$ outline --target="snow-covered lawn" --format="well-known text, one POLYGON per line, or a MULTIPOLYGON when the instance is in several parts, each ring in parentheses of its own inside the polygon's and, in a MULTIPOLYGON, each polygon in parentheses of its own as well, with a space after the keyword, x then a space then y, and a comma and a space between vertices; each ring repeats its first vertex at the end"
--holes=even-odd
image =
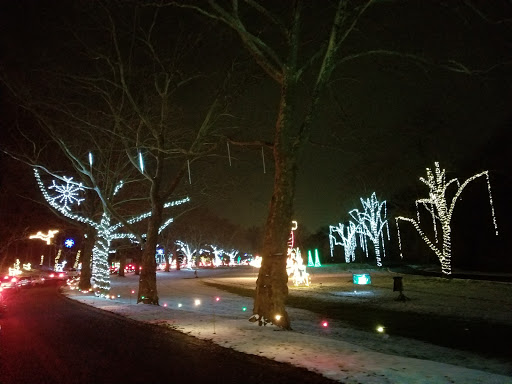
MULTIPOLYGON (((248 267, 200 269, 196 279, 192 270, 157 272, 160 306, 136 304, 138 277, 132 274, 123 277, 113 276, 111 280, 113 300, 107 300, 65 288, 64 293, 75 300, 140 321, 161 324, 198 338, 207 339, 228 348, 300 366, 345 383, 512 383, 512 363, 483 358, 471 353, 433 345, 383 332, 379 333, 374 329, 356 330, 337 320, 326 318, 305 310, 288 308, 294 331, 283 331, 273 326, 260 327, 247 321, 251 314, 252 299, 221 290, 204 283, 219 284, 223 286, 254 288, 258 270, 248 267), (327 320, 328 328, 322 325, 327 320)), ((404 294, 411 300, 404 302, 395 301, 398 293, 393 291, 393 277, 402 275, 384 271, 370 271, 372 285, 353 285, 352 274, 366 271, 344 271, 335 266, 307 269, 312 275, 311 287, 293 287, 290 283, 290 296, 320 297, 324 301, 361 303, 370 308, 385 308, 429 314, 443 313, 512 325, 512 283, 450 279, 407 275, 403 276, 404 294)))

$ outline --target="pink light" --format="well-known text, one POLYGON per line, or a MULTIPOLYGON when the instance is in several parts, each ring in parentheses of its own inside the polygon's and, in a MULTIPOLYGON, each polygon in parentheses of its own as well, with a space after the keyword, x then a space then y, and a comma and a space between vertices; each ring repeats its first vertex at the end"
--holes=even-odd
POLYGON ((131 293, 134 294, 136 292, 133 290, 131 290, 131 293))
POLYGON ((166 307, 167 307, 167 303, 164 303, 163 306, 166 307))
POLYGON ((323 321, 321 324, 324 328, 328 327, 328 322, 327 321, 323 321))
POLYGON ((216 297, 215 299, 217 302, 220 301, 220 297, 216 297))

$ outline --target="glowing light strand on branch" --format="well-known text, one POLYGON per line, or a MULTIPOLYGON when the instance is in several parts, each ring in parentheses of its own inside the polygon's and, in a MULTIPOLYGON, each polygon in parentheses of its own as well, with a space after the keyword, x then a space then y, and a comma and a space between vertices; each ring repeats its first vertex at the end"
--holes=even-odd
POLYGON ((333 254, 334 246, 339 245, 344 246, 345 260, 346 263, 350 263, 351 261, 355 261, 355 251, 357 244, 356 240, 357 226, 351 220, 347 226, 343 224, 339 223, 338 226, 329 226, 330 231, 329 238, 330 244, 331 258, 333 258, 333 254), (338 234, 338 237, 342 240, 340 242, 334 234, 338 234))
POLYGON ((360 235, 360 240, 361 246, 368 256, 367 238, 371 240, 374 246, 377 266, 381 268, 382 264, 380 253, 381 243, 382 247, 383 257, 385 257, 385 250, 384 237, 383 233, 385 227, 387 230, 387 238, 390 239, 388 222, 386 218, 387 214, 386 201, 380 202, 377 199, 375 191, 371 196, 371 197, 365 200, 362 198, 360 199, 363 206, 364 212, 355 209, 349 212, 357 224, 357 231, 360 235))
MULTIPOLYGON (((93 279, 94 285, 100 290, 96 292, 101 296, 107 296, 108 292, 110 288, 108 258, 110 244, 113 239, 129 238, 134 239, 134 235, 130 233, 120 233, 115 232, 122 227, 123 223, 118 223, 114 225, 110 226, 110 216, 104 212, 101 222, 97 223, 88 218, 72 213, 70 209, 58 204, 56 200, 50 196, 43 182, 37 169, 34 168, 34 173, 38 186, 46 201, 55 209, 65 216, 76 221, 82 222, 94 228, 97 233, 97 237, 93 251, 93 279), (95 257, 100 259, 95 261, 95 257)), ((187 197, 180 200, 165 203, 164 208, 176 206, 191 200, 187 197)), ((147 212, 143 214, 128 220, 129 223, 135 223, 151 216, 151 212, 147 212)), ((173 221, 168 219, 160 228, 162 230, 173 221)), ((123 186, 122 180, 115 188, 116 192, 123 186)))
MULTIPOLYGON (((417 212, 417 220, 400 216, 396 218, 397 226, 398 231, 400 230, 398 224, 399 220, 410 222, 427 245, 434 251, 441 263, 442 272, 448 275, 452 273, 451 258, 451 220, 456 203, 463 190, 469 183, 478 178, 484 176, 486 177, 487 184, 492 217, 496 235, 498 235, 497 225, 491 191, 489 175, 488 171, 481 172, 470 177, 461 185, 457 178, 446 182, 445 168, 441 170, 438 162, 435 162, 435 168, 433 172, 430 168, 426 169, 427 175, 426 179, 420 176, 420 180, 429 187, 429 197, 417 200, 416 202, 417 212), (420 227, 419 212, 418 208, 420 204, 431 214, 434 223, 435 241, 430 240, 420 227), (457 183, 457 189, 450 203, 448 204, 446 195, 447 189, 453 183, 457 183), (440 247, 433 244, 438 242, 436 226, 436 221, 439 221, 442 232, 442 243, 440 247)), ((401 257, 403 258, 400 232, 398 232, 400 252, 401 257)))

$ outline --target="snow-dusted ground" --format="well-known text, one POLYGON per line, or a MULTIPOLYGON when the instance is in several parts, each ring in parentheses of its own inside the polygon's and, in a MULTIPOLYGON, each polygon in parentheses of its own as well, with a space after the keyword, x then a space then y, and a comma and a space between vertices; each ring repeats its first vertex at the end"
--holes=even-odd
MULTIPOLYGON (((247 321, 251 314, 252 299, 225 292, 207 285, 207 283, 254 288, 258 270, 248 267, 200 270, 196 279, 192 270, 157 272, 160 306, 135 304, 139 277, 131 274, 123 278, 114 275, 111 279, 113 300, 102 299, 65 288, 64 293, 75 300, 140 321, 161 324, 198 338, 207 339, 228 348, 307 368, 335 380, 346 383, 512 383, 512 363, 483 358, 474 354, 429 344, 370 329, 365 331, 355 330, 340 322, 300 309, 288 308, 294 331, 283 331, 273 326, 260 327, 247 321), (321 326, 324 321, 328 321, 328 327, 321 326)), ((356 285, 352 284, 352 271, 342 271, 333 266, 307 270, 313 275, 311 287, 290 287, 290 295, 322 296, 322 300, 353 302, 364 301, 367 306, 391 308, 422 313, 442 313, 512 324, 512 283, 450 279, 405 275, 404 280, 404 292, 411 300, 404 302, 396 301, 397 292, 392 292, 394 272, 371 272, 372 285, 356 285)))

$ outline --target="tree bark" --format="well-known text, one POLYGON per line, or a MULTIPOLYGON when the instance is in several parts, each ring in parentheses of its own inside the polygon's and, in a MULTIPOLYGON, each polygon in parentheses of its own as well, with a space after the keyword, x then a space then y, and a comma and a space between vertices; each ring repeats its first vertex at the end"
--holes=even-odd
POLYGON ((274 151, 275 171, 273 192, 266 224, 262 258, 262 263, 256 284, 256 295, 253 310, 253 315, 257 315, 260 325, 269 322, 275 324, 284 329, 291 329, 290 320, 285 305, 288 293, 288 276, 286 271, 287 243, 291 226, 297 167, 296 163, 298 154, 295 147, 297 134, 294 130, 293 114, 294 110, 293 100, 295 84, 295 78, 291 76, 286 76, 284 82, 281 95, 280 107, 276 124, 274 151))
POLYGON ((147 234, 143 250, 141 263, 142 267, 139 280, 139 290, 137 302, 141 302, 148 304, 159 305, 159 301, 156 280, 156 261, 155 256, 158 239, 158 232, 161 221, 162 223, 163 203, 159 195, 160 179, 159 177, 161 169, 161 165, 157 165, 157 176, 154 177, 151 188, 151 210, 152 214, 149 218, 147 234))
POLYGON ((80 290, 89 290, 91 287, 91 282, 92 272, 91 268, 92 250, 95 243, 95 238, 96 232, 93 227, 87 226, 86 233, 87 237, 85 238, 82 253, 82 265, 79 284, 78 286, 80 290))

